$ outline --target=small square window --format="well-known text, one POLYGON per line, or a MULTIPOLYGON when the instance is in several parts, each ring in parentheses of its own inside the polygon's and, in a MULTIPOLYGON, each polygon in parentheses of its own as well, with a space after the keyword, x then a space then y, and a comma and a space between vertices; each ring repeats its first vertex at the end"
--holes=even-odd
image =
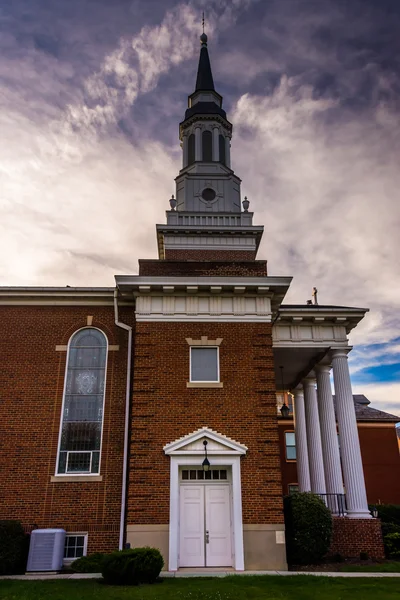
POLYGON ((219 364, 218 355, 219 351, 218 347, 190 347, 190 382, 219 382, 219 364))
POLYGON ((76 559, 86 555, 87 545, 87 534, 83 534, 67 534, 65 539, 64 556, 64 561, 68 562, 68 563, 73 561, 76 559))
POLYGON ((299 488, 298 484, 289 484, 288 487, 288 491, 289 495, 291 495, 295 493, 298 493, 299 489, 299 488))

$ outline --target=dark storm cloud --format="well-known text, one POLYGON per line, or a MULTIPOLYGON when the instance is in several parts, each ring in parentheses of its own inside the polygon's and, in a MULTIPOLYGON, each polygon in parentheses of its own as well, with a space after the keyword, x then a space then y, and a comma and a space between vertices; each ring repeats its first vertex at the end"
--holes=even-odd
MULTIPOLYGON (((1 284, 112 285, 115 271, 136 272, 137 257, 156 257, 155 222, 162 222, 181 159, 177 134, 196 75, 201 15, 204 7, 215 82, 234 125, 233 166, 243 181, 243 192, 248 194, 258 222, 266 224, 260 258, 268 257, 270 273, 295 275, 289 301, 304 302, 316 284, 324 301, 371 306, 372 311, 355 333, 354 341, 365 344, 351 361, 353 370, 361 373, 386 361, 397 360, 395 337, 399 327, 399 209, 398 205, 400 138, 400 4, 389 0, 194 0, 180 3, 172 0, 17 0, 0 4, 0 249, 7 260, 0 262, 1 284)), ((370 391, 382 400, 388 388, 374 386, 370 391)))

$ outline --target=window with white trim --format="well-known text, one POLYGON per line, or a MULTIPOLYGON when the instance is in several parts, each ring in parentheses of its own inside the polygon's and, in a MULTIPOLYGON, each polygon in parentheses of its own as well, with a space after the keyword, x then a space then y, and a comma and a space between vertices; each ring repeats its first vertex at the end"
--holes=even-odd
POLYGON ((85 533, 67 533, 65 538, 64 555, 64 562, 71 562, 87 554, 87 541, 88 535, 85 533))
POLYGON ((84 328, 75 333, 70 340, 68 347, 63 404, 61 418, 59 448, 56 474, 98 474, 100 467, 100 455, 102 435, 103 415, 107 353, 107 338, 103 332, 94 328, 84 328))
POLYGON ((219 347, 201 346, 203 347, 190 346, 190 382, 219 382, 219 347))
POLYGON ((285 432, 286 459, 289 460, 296 460, 296 452, 295 437, 295 433, 293 432, 285 432))

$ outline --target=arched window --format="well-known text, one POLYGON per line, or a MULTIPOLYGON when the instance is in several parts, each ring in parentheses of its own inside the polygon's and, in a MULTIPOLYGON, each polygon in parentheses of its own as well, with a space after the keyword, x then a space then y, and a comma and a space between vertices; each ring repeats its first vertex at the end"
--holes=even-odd
POLYGON ((195 136, 193 133, 189 135, 188 142, 188 165, 189 165, 195 162, 195 136))
POLYGON ((84 328, 75 333, 70 340, 68 349, 62 412, 61 418, 57 474, 95 474, 99 473, 103 418, 103 413, 107 351, 107 339, 103 332, 94 328, 84 328))
POLYGON ((202 135, 202 156, 203 161, 210 162, 212 161, 212 135, 211 131, 204 131, 202 135))
POLYGON ((226 164, 226 155, 225 144, 225 140, 224 136, 220 134, 219 137, 219 160, 221 163, 226 164))

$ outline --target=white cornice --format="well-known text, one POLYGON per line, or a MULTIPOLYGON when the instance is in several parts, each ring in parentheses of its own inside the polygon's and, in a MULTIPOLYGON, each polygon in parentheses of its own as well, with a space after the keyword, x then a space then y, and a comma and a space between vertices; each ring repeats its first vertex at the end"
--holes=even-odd
MULTIPOLYGON (((28 305, 32 306, 49 305, 54 306, 63 305, 86 306, 113 306, 113 297, 115 288, 109 287, 93 287, 89 288, 79 287, 21 287, 0 287, 0 305, 13 305, 17 306, 28 305)), ((132 304, 132 301, 125 302, 120 304, 132 304)))
POLYGON ((245 286, 247 290, 253 289, 255 292, 259 286, 268 286, 270 292, 287 290, 292 280, 292 277, 274 277, 270 276, 250 277, 228 276, 230 277, 206 276, 195 277, 185 276, 159 276, 161 277, 147 276, 117 275, 115 277, 117 287, 122 291, 138 291, 139 286, 149 286, 154 290, 173 285, 176 289, 180 289, 183 291, 186 287, 195 285, 204 290, 208 290, 212 286, 219 286, 226 291, 237 286, 245 286))

